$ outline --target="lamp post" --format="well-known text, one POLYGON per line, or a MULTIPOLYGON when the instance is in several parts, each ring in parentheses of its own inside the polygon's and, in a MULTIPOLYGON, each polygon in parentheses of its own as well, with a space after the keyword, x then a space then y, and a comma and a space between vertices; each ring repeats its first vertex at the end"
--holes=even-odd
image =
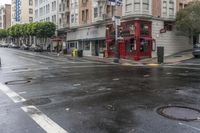
POLYGON ((122 0, 107 0, 112 3, 110 4, 114 6, 114 11, 115 9, 113 16, 113 20, 114 24, 113 24, 115 27, 115 47, 114 54, 114 58, 113 62, 115 63, 119 63, 119 59, 120 59, 118 51, 118 27, 120 24, 120 18, 121 17, 117 16, 117 7, 122 4, 122 0), (114 4, 115 5, 112 4, 113 2, 114 4))

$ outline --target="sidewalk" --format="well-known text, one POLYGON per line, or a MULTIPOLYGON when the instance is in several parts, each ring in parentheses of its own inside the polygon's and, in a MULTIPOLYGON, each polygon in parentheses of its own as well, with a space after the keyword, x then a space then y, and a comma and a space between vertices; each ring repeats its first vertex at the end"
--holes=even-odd
MULTIPOLYGON (((65 55, 61 54, 57 55, 57 53, 47 53, 47 55, 56 57, 63 58, 70 60, 81 61, 90 61, 108 63, 113 63, 114 58, 106 58, 95 56, 85 56, 80 58, 78 57, 73 57, 70 55, 65 55)), ((164 64, 176 64, 184 60, 185 60, 193 58, 192 51, 190 50, 188 51, 182 52, 168 56, 164 57, 164 64)), ((143 59, 139 61, 130 60, 126 59, 120 59, 120 64, 125 65, 149 65, 153 64, 151 65, 157 64, 157 57, 153 57, 155 58, 151 58, 143 59)))

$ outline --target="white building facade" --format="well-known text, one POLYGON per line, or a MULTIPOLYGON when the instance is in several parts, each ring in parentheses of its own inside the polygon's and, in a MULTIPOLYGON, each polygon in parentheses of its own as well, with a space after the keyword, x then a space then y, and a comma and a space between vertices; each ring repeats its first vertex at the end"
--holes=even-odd
POLYGON ((4 8, 2 5, 0 8, 0 29, 4 29, 4 14, 5 16, 4 8))

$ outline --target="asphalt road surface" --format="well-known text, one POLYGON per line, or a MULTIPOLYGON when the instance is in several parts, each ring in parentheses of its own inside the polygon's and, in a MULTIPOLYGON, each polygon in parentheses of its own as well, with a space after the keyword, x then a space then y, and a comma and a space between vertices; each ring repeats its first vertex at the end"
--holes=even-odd
POLYGON ((0 54, 2 65, 0 68, 0 133, 94 133, 200 133, 200 115, 198 110, 191 110, 190 108, 200 109, 200 59, 193 59, 172 65, 156 66, 127 66, 111 64, 80 59, 71 60, 61 57, 48 56, 44 54, 30 52, 12 49, 0 48, 0 54), (176 106, 187 107, 185 108, 179 108, 175 107, 162 111, 176 118, 182 117, 186 119, 193 118, 197 119, 193 121, 184 121, 177 119, 173 119, 165 117, 157 113, 157 109, 164 106, 176 106))

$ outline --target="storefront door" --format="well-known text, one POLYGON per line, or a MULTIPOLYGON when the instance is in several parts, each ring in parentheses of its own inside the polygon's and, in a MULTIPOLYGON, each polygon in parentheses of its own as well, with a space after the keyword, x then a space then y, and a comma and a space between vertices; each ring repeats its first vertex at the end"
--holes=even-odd
POLYGON ((119 56, 120 58, 124 58, 125 60, 126 56, 126 50, 125 43, 124 42, 120 42, 118 43, 119 47, 119 56))

